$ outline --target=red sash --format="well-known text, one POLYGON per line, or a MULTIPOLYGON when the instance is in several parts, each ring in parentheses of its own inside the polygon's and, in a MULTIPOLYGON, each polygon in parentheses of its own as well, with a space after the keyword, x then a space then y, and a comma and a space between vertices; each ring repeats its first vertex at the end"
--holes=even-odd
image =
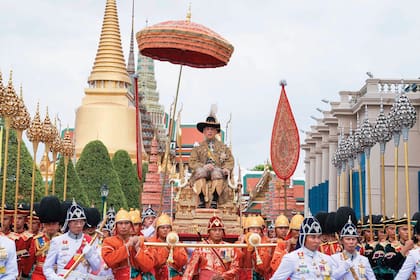
POLYGON ((83 239, 80 246, 76 252, 76 253, 69 261, 64 268, 65 269, 67 270, 71 268, 76 261, 80 254, 81 255, 83 251, 83 250, 88 243, 90 242, 91 238, 89 235, 85 234, 83 234, 83 239))

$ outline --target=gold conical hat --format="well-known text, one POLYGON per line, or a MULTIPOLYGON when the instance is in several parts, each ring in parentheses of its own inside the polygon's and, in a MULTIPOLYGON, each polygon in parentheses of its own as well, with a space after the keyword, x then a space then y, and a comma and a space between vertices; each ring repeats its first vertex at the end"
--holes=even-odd
POLYGON ((245 224, 245 228, 256 227, 262 228, 264 223, 262 217, 260 216, 248 216, 245 224))
POLYGON ((136 209, 136 210, 132 208, 130 208, 130 211, 128 213, 130 217, 130 219, 133 224, 137 224, 141 223, 141 219, 139 210, 136 209))
POLYGON ((115 223, 117 223, 123 221, 127 221, 131 222, 131 219, 128 211, 122 208, 117 212, 117 213, 115 217, 115 223))
POLYGON ((285 215, 281 214, 276 218, 275 225, 275 227, 289 227, 289 221, 287 217, 285 215))
POLYGON ((300 230, 301 225, 304 219, 304 218, 301 214, 297 214, 293 216, 290 221, 289 228, 290 229, 296 230, 300 230))
POLYGON ((158 227, 163 226, 167 225, 172 226, 172 222, 171 219, 167 214, 163 213, 157 218, 156 223, 156 228, 160 228, 158 227))

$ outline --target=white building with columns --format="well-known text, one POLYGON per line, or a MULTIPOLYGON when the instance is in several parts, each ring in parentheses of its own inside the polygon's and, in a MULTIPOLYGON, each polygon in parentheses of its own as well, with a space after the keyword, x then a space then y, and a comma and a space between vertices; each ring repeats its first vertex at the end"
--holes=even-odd
MULTIPOLYGON (((360 168, 362 177, 359 182, 359 160, 354 161, 354 171, 350 172, 348 164, 344 172, 338 172, 336 167, 332 163, 332 158, 337 149, 339 137, 341 132, 347 137, 351 128, 354 133, 357 125, 357 115, 360 119, 360 124, 367 117, 374 128, 380 108, 381 97, 385 114, 387 116, 397 96, 408 85, 416 84, 420 87, 420 80, 375 79, 371 78, 357 91, 339 91, 339 101, 329 101, 329 110, 323 111, 322 115, 306 134, 306 138, 301 146, 305 153, 305 199, 306 203, 305 210, 306 215, 310 212, 314 215, 320 211, 332 212, 341 206, 353 206, 359 219, 362 210, 365 216, 369 213, 367 162, 366 154, 362 154, 360 168), (360 197, 363 203, 361 209, 360 197), (367 114, 364 112, 367 105, 367 114)), ((386 216, 403 216, 407 211, 405 164, 406 159, 408 164, 408 182, 410 211, 411 215, 419 209, 420 167, 420 127, 419 114, 417 113, 415 125, 409 131, 407 145, 409 154, 405 157, 404 143, 402 137, 396 149, 393 140, 386 144, 384 160, 384 170, 385 182, 383 191, 381 184, 381 168, 379 144, 375 144, 371 149, 370 156, 370 169, 371 203, 372 214, 382 214, 384 206, 386 216), (398 155, 396 169, 395 164, 396 154, 398 155)), ((415 92, 411 90, 405 93, 418 113, 420 105, 420 90, 415 92)))

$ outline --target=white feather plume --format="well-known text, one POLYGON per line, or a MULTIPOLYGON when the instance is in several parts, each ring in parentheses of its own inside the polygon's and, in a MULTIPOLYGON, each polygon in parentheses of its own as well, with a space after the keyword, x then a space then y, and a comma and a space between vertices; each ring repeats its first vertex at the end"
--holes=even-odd
POLYGON ((212 104, 210 110, 209 116, 216 118, 214 119, 217 120, 216 116, 217 112, 217 104, 212 104))

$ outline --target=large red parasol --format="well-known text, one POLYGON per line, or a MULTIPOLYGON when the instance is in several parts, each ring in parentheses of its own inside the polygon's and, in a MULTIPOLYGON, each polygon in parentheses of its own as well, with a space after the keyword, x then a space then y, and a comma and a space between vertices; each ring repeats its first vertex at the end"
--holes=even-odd
POLYGON ((287 180, 293 175, 297 165, 299 157, 300 146, 298 129, 286 94, 285 88, 286 82, 282 80, 281 85, 281 93, 273 126, 271 142, 271 159, 273 170, 280 179, 287 180))
MULTIPOLYGON (((175 117, 177 103, 182 69, 183 65, 199 68, 213 68, 226 66, 233 52, 233 46, 226 40, 218 34, 205 26, 191 22, 190 10, 187 15, 187 20, 169 21, 164 22, 145 28, 137 33, 136 36, 139 50, 141 54, 162 61, 168 61, 175 64, 181 64, 180 68, 177 88, 171 120, 169 126, 169 136, 166 144, 165 159, 164 180, 166 180, 167 167, 168 163, 169 143, 172 138, 173 126, 173 121, 175 117)), ((161 200, 164 197, 162 193, 161 200)))
POLYGON ((227 65, 234 49, 230 43, 218 34, 210 29, 200 24, 192 22, 188 20, 180 20, 176 21, 168 21, 156 24, 139 31, 136 35, 139 49, 141 54, 155 59, 198 68, 213 68, 227 65))

